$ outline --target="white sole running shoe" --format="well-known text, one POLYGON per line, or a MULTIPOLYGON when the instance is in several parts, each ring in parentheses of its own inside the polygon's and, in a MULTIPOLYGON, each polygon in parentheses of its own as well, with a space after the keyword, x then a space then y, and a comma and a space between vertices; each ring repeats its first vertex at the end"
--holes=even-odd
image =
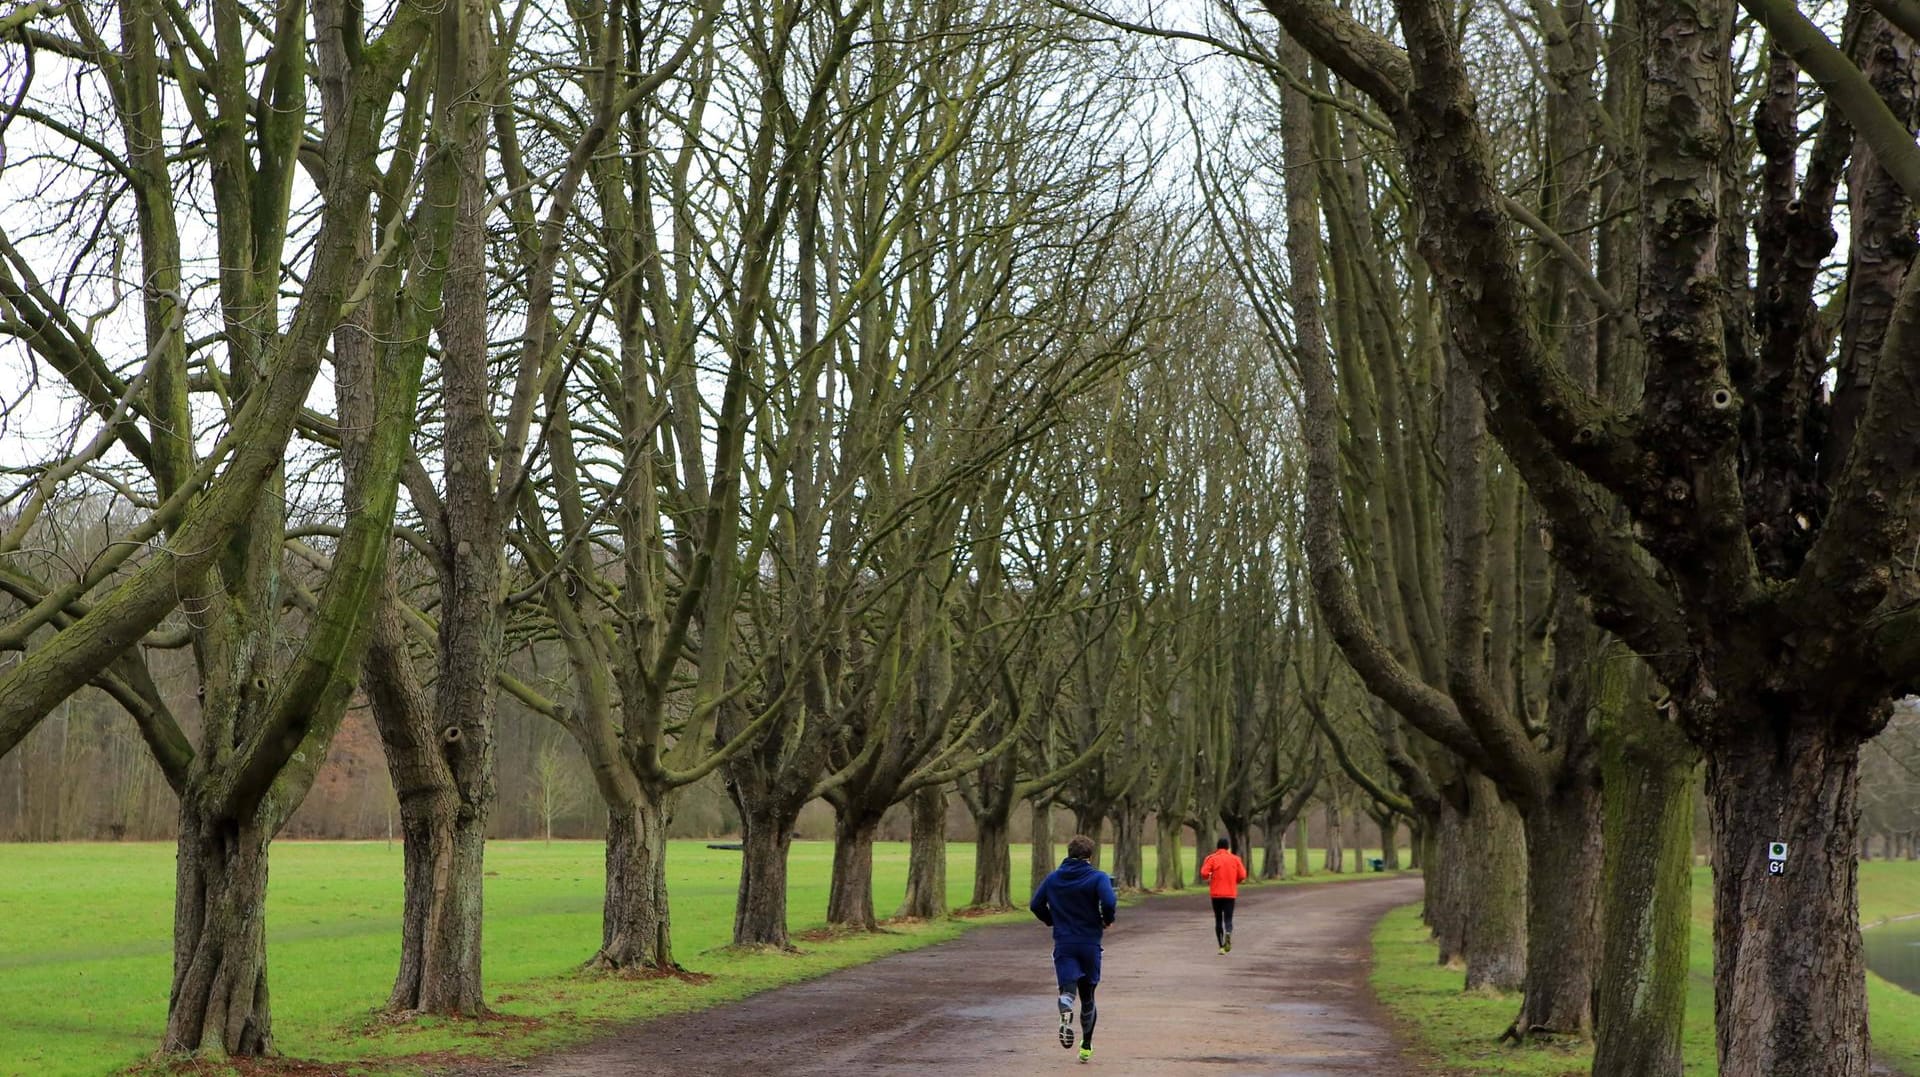
POLYGON ((1059 1020, 1058 1038, 1063 1049, 1072 1049, 1075 1041, 1075 1030, 1073 1024, 1073 997, 1063 994, 1058 998, 1059 1020))

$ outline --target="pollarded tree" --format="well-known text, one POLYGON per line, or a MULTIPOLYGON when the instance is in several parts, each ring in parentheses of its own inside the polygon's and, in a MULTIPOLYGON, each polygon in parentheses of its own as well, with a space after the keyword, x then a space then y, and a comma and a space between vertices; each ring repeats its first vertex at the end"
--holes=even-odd
MULTIPOLYGON (((555 276, 572 199, 625 103, 643 96, 688 55, 684 40, 653 76, 604 77, 592 85, 594 128, 579 139, 551 182, 549 212, 538 222, 509 119, 516 63, 487 27, 498 11, 475 1, 457 12, 461 67, 454 128, 461 154, 458 218, 447 294, 439 325, 439 389, 406 474, 424 561, 436 583, 435 621, 403 607, 395 578, 387 581, 363 673, 399 804, 405 879, 400 963, 387 1008, 398 1013, 476 1014, 485 1011, 481 946, 485 839, 495 800, 494 726, 506 644, 506 528, 526 494, 539 444, 532 434, 538 408, 563 380, 566 332, 555 314, 555 276), (508 248, 523 266, 525 324, 505 357, 496 357, 490 345, 499 322, 487 238, 494 202, 488 192, 493 173, 503 173, 512 191, 508 248), (431 694, 414 668, 407 638, 423 626, 433 636, 431 694), (438 461, 436 476, 420 460, 438 461)), ((600 21, 582 20, 589 37, 617 52, 621 19, 609 9, 600 21)), ((358 327, 348 327, 335 349, 353 350, 358 327)), ((685 38, 697 40, 706 24, 695 16, 685 38)))
POLYGON ((1596 619, 1648 661, 1678 722, 1706 757, 1715 837, 1716 979, 1720 1072, 1732 1076, 1866 1073, 1868 1057, 1854 862, 1860 749, 1920 672, 1910 586, 1895 553, 1909 544, 1920 386, 1900 358, 1920 303, 1920 280, 1904 272, 1914 250, 1905 199, 1920 188, 1911 124, 1912 46, 1871 15, 1848 44, 1857 62, 1833 47, 1788 3, 1752 5, 1778 36, 1760 119, 1761 186, 1752 204, 1737 179, 1749 173, 1731 116, 1735 41, 1734 5, 1628 7, 1638 46, 1613 59, 1639 73, 1609 136, 1643 138, 1630 206, 1641 264, 1631 322, 1619 334, 1646 356, 1637 400, 1619 404, 1597 394, 1542 343, 1453 18, 1426 0, 1396 4, 1404 49, 1327 4, 1274 0, 1268 8, 1306 47, 1375 102, 1390 122, 1420 216, 1422 252, 1438 278, 1452 344, 1488 402, 1488 423, 1543 510, 1557 557, 1589 597, 1596 619), (1832 208, 1848 148, 1852 239, 1838 342, 1812 310, 1819 263, 1833 244, 1832 208), (1803 160, 1795 125, 1800 79, 1788 51, 1830 91, 1820 140, 1803 160), (1788 845, 1785 869, 1768 868, 1771 842, 1788 845), (1831 402, 1818 390, 1830 363, 1839 382, 1831 402), (1749 211, 1757 217, 1755 260, 1744 245, 1749 211))
MULTIPOLYGON (((134 4, 117 9, 118 25, 105 30, 78 8, 65 11, 67 35, 30 27, 29 46, 72 66, 73 94, 106 102, 125 154, 32 104, 37 122, 109 165, 132 189, 146 282, 123 295, 143 298, 150 369, 129 385, 35 279, 31 264, 10 242, 4 299, 20 335, 92 400, 122 399, 152 420, 157 437, 144 437, 129 410, 111 412, 111 428, 161 512, 127 536, 135 547, 165 532, 169 543, 90 610, 76 605, 101 579, 78 579, 48 590, 30 614, 71 621, 8 676, 2 744, 30 725, 40 695, 58 699, 91 662, 123 683, 137 658, 112 662, 183 598, 200 684, 200 737, 195 747, 158 694, 133 691, 125 700, 180 801, 173 980, 164 1049, 250 1055, 272 1050, 263 925, 268 843, 305 795, 346 705, 367 633, 367 601, 382 574, 431 323, 447 265, 457 162, 439 141, 426 153, 422 130, 447 138, 459 51, 444 17, 412 5, 390 12, 385 30, 369 38, 357 11, 334 6, 251 14, 235 5, 203 14, 134 4), (316 596, 281 561, 291 511, 281 453, 336 326, 359 319, 381 342, 336 371, 336 385, 370 421, 338 430, 349 464, 337 525, 325 583, 316 596), (210 292, 218 347, 194 359, 187 311, 210 292), (204 236, 217 249, 216 273, 197 277, 184 256, 188 236, 204 236), (187 170, 171 138, 189 139, 213 164, 204 173, 187 170), (414 64, 431 35, 445 60, 436 79, 414 64), (287 310, 277 300, 289 279, 304 280, 300 299, 287 310), (309 61, 310 20, 333 28, 309 61), (379 243, 369 245, 370 201, 380 194, 379 243), (296 193, 318 189, 311 213, 296 209, 296 193), (219 431, 204 443, 189 432, 208 421, 219 431), (395 100, 408 73, 423 92, 395 100), (306 140, 309 119, 324 133, 317 147, 306 140), (187 122, 171 131, 162 118, 177 111, 187 122)), ((118 554, 93 570, 110 576, 127 562, 118 554)))
MULTIPOLYGON (((1015 9, 989 24, 967 6, 933 4, 889 16, 926 33, 874 51, 876 78, 916 73, 893 94, 877 94, 869 81, 863 131, 836 149, 827 164, 839 180, 821 195, 846 251, 825 244, 823 262, 859 265, 880 279, 850 317, 849 351, 887 371, 870 389, 864 371, 847 376, 853 397, 840 480, 858 485, 855 556, 882 602, 861 602, 864 635, 876 644, 848 674, 876 678, 874 691, 847 716, 814 791, 836 809, 835 854, 828 923, 872 928, 871 846, 885 810, 925 788, 949 783, 1011 748, 1017 729, 982 742, 997 694, 970 690, 991 683, 960 663, 979 660, 990 675, 1003 657, 984 646, 963 646, 961 633, 986 622, 1018 486, 1008 478, 1029 472, 1062 412, 1124 360, 1159 288, 1127 288, 1129 272, 1151 281, 1152 245, 1133 253, 1119 242, 1129 215, 1098 209, 1133 192, 1112 184, 1106 153, 1087 153, 1087 131, 1114 131, 1122 121, 1115 105, 1084 76, 1100 57, 1062 34, 1048 8, 1015 9), (916 186, 894 194, 901 171, 916 177, 916 186), (988 72, 1023 71, 1005 82, 988 72), (1143 259, 1143 266, 1119 266, 1122 257, 1143 259)), ((977 642, 1010 646, 1019 636, 999 633, 977 642)))
MULTIPOLYGON (((1208 207, 1231 264, 1306 405, 1293 404, 1310 447, 1305 475, 1297 462, 1274 473, 1279 499, 1306 508, 1301 534, 1324 625, 1360 669, 1390 673, 1368 679, 1369 689, 1392 703, 1396 715, 1424 731, 1387 755, 1438 842, 1427 907, 1446 958, 1465 957, 1469 987, 1519 988, 1525 978, 1524 860, 1516 846, 1518 820, 1487 776, 1488 754, 1458 714, 1449 715, 1449 655, 1459 652, 1466 670, 1485 666, 1488 653, 1526 652, 1515 614, 1491 617, 1493 647, 1450 645, 1436 626, 1446 622, 1451 584, 1440 570, 1443 538, 1466 533, 1457 521, 1445 537, 1432 524, 1444 492, 1466 493, 1482 480, 1451 481, 1431 444, 1446 426, 1439 409, 1444 373, 1429 292, 1418 262, 1398 263, 1380 237, 1389 228, 1371 208, 1379 180, 1351 169, 1360 156, 1324 90, 1299 109, 1280 108, 1282 126, 1301 141, 1289 148, 1264 145, 1245 155, 1212 154, 1207 170, 1208 207), (1288 240, 1313 239, 1314 265, 1296 262, 1287 282, 1272 271, 1271 240, 1280 230, 1260 192, 1278 170, 1313 162, 1311 182, 1332 192, 1305 210, 1313 228, 1284 230, 1288 240), (1326 326, 1302 316, 1301 289, 1317 286, 1323 223, 1332 292, 1340 300, 1326 326), (1339 394, 1338 408, 1317 415, 1312 406, 1329 402, 1304 369, 1311 347, 1314 359, 1338 364, 1324 391, 1339 394), (1328 579, 1341 589, 1329 606, 1328 579), (1403 275, 1407 288, 1387 287, 1403 275)), ((1263 56, 1280 96, 1302 94, 1292 72, 1306 67, 1263 56)), ((1510 715, 1495 723, 1503 748, 1527 743, 1530 737, 1510 715)), ((1402 737, 1390 724, 1381 726, 1383 751, 1402 737)), ((1241 54, 1262 58, 1260 43, 1252 39, 1241 54)))
MULTIPOLYGON (((829 127, 846 119, 830 109, 826 89, 850 60, 865 7, 832 16, 797 10, 710 26, 713 7, 672 35, 640 34, 613 12, 583 44, 592 55, 645 53, 648 74, 598 62, 582 66, 586 96, 603 111, 558 134, 558 145, 581 165, 584 235, 567 238, 565 259, 598 264, 600 285, 564 326, 570 372, 547 382, 546 481, 521 499, 515 542, 534 574, 532 585, 565 650, 567 677, 516 689, 523 699, 564 727, 584 751, 609 815, 601 945, 587 964, 602 970, 675 969, 665 872, 666 828, 679 791, 718 769, 781 719, 782 693, 721 734, 721 712, 760 676, 751 664, 730 678, 738 619, 773 506, 765 501, 743 513, 742 476, 751 450, 778 459, 804 449, 804 432, 756 430, 756 387, 770 380, 761 333, 777 303, 777 264, 829 127), (824 53, 806 66, 790 55, 794 34, 819 35, 824 53), (737 93, 761 106, 726 116, 716 104, 737 93), (599 155, 578 138, 604 133, 622 152, 599 155), (787 78, 808 78, 802 103, 785 100, 787 78), (701 380, 719 356, 717 407, 701 380), (603 315, 615 324, 606 341, 582 327, 603 315), (740 160, 738 172, 713 173, 714 161, 740 160)), ((558 204, 542 224, 541 241, 560 242, 558 204)))
MULTIPOLYGON (((1094 513, 1051 516, 1059 508, 1038 492, 1043 479, 1038 473, 1013 485, 1019 496, 995 563, 1003 566, 992 576, 1004 580, 992 609, 995 621, 975 632, 975 643, 1002 636, 1011 637, 990 647, 998 661, 978 660, 971 668, 990 683, 995 704, 973 733, 975 750, 985 761, 957 784, 977 828, 975 877, 971 905, 980 908, 1002 908, 1011 905, 1012 883, 1009 837, 1013 807, 1024 801, 1048 804, 1054 789, 1100 759, 1119 729, 1113 722, 1080 752, 1055 757, 1045 732, 1050 726, 1064 657, 1051 641, 1056 622, 1070 612, 1100 603, 1102 596, 1087 589, 1087 553, 1098 543, 1089 536, 1114 523, 1094 513)), ((1053 458, 1044 445, 1032 457, 1037 462, 1053 458)))

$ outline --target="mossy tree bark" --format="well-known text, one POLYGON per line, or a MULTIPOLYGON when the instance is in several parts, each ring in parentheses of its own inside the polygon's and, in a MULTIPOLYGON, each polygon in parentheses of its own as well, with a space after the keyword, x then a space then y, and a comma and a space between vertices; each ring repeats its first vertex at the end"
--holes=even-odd
MULTIPOLYGON (((910 850, 906 893, 898 916, 917 919, 930 919, 944 915, 947 910, 947 854, 946 831, 948 798, 944 788, 930 785, 910 797, 911 813, 910 850)), ((1003 880, 1006 863, 1006 834, 1001 831, 999 856, 1003 880)), ((976 856, 987 855, 986 841, 976 841, 976 856)), ((1003 883, 1001 904, 1005 904, 1003 883)))
POLYGON ((1603 734, 1606 814, 1603 936, 1606 941, 1597 986, 1597 1032, 1593 1067, 1596 1073, 1629 1073, 1653 1077, 1676 1077, 1683 1072, 1682 1037, 1687 984, 1692 885, 1693 795, 1696 754, 1675 726, 1648 710, 1624 708, 1603 734))
POLYGON ((1524 828, 1517 811, 1500 797, 1492 781, 1476 775, 1467 780, 1468 802, 1463 818, 1465 894, 1461 894, 1464 920, 1462 954, 1466 967, 1467 990, 1518 991, 1525 985, 1528 967, 1528 873, 1524 828))
POLYGON ((1052 804, 1050 799, 1030 800, 1031 837, 1030 850, 1029 891, 1036 889, 1049 873, 1056 867, 1054 838, 1052 823, 1052 804))

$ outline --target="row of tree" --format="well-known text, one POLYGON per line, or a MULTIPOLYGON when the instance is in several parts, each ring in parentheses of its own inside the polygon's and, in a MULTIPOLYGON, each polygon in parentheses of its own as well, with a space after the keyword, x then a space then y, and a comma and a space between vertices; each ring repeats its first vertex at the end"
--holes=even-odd
MULTIPOLYGON (((1036 871, 1051 867, 1054 811, 1109 843, 1121 886, 1182 885, 1181 828, 1227 835, 1276 874, 1306 806, 1414 835, 1434 934, 1468 986, 1520 990, 1511 1038, 1595 1036, 1597 1073, 1678 1074, 1695 773, 1704 760, 1712 824, 1720 1067, 1731 1077, 1867 1073, 1856 885, 1862 754, 1920 668, 1907 563, 1915 475, 1908 332, 1914 48, 1897 11, 1851 10, 1840 47, 1789 5, 1677 7, 1395 5, 1391 12, 1289 0, 1177 27, 1026 0, 806 0, 743 11, 673 4, 211 5, 27 5, 5 16, 0 328, 26 391, 11 400, 0 550, 0 763, 75 701, 112 699, 175 800, 178 880, 167 1050, 251 1054, 272 1050, 262 911, 270 845, 312 789, 348 707, 362 700, 378 732, 405 852, 404 927, 391 1011, 481 1013, 484 854, 504 783, 536 784, 540 755, 501 750, 505 699, 575 745, 607 821, 604 930, 581 954, 595 971, 673 968, 666 834, 692 787, 722 781, 744 844, 733 942, 787 946, 787 845, 807 804, 833 811, 832 924, 873 928, 872 842, 890 809, 912 816, 908 916, 943 909, 945 818, 957 797, 978 833, 974 904, 1010 904, 1014 813, 1028 810, 1036 871)), ((1903 834, 1898 796, 1870 808, 1903 834)))
POLYGON ((1837 45, 1789 0, 1694 5, 1553 3, 1481 6, 1398 0, 1387 9, 1267 0, 1281 35, 1226 15, 1200 33, 1263 74, 1268 92, 1246 120, 1281 130, 1280 146, 1238 136, 1209 183, 1246 292, 1265 311, 1301 396, 1308 573, 1327 633, 1382 710, 1370 731, 1409 806, 1441 836, 1426 912, 1445 951, 1463 954, 1469 981, 1522 991, 1510 1038, 1596 1035, 1595 1073, 1677 1073, 1688 957, 1690 775, 1703 762, 1711 821, 1718 1070, 1724 1075, 1865 1074, 1870 1064, 1856 887, 1862 753, 1917 681, 1911 542, 1917 478, 1910 326, 1920 295, 1914 260, 1916 24, 1905 10, 1876 4, 1821 5, 1812 16, 1845 32, 1837 45))
MULTIPOLYGON (((403 938, 388 1008, 397 1013, 482 1013, 484 854, 503 786, 541 787, 541 752, 502 752, 502 700, 538 716, 579 751, 607 824, 605 924, 582 962, 610 972, 674 967, 665 837, 688 789, 718 776, 735 808, 744 847, 734 942, 787 946, 787 848, 802 808, 824 800, 835 815, 831 922, 873 928, 872 841, 889 808, 910 808, 916 845, 909 914, 944 908, 944 818, 957 797, 981 835, 976 904, 1010 903, 1012 813, 1029 804, 1045 860, 1056 807, 1093 833, 1112 823, 1115 874, 1140 886, 1147 817, 1159 816, 1163 881, 1178 878, 1179 828, 1286 831, 1322 776, 1286 658, 1310 631, 1289 587, 1296 570, 1276 427, 1284 395, 1210 235, 1161 184, 1152 117, 1114 81, 1134 70, 1128 52, 1046 5, 908 1, 771 7, 414 5, 183 8, 134 1, 21 9, 4 24, 10 57, 0 320, 27 392, 11 404, 4 530, 0 750, 25 789, 50 730, 110 698, 157 776, 126 795, 173 798, 177 902, 166 1050, 248 1055, 273 1050, 262 905, 271 844, 313 789, 349 707, 364 704, 379 735, 404 850, 403 938)), ((103 772, 62 754, 58 774, 75 796, 104 797, 103 772)))

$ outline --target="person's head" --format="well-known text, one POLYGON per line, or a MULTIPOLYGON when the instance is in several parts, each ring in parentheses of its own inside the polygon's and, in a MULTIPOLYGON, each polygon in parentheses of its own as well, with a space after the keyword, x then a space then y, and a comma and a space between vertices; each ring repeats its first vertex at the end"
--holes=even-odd
POLYGON ((1067 847, 1067 854, 1069 858, 1081 860, 1091 860, 1095 850, 1095 842, 1091 838, 1084 835, 1076 835, 1069 840, 1067 847))
POLYGON ((1217 841, 1216 848, 1220 850, 1225 850, 1229 849, 1231 844, 1229 838, 1225 837, 1220 837, 1217 841))

